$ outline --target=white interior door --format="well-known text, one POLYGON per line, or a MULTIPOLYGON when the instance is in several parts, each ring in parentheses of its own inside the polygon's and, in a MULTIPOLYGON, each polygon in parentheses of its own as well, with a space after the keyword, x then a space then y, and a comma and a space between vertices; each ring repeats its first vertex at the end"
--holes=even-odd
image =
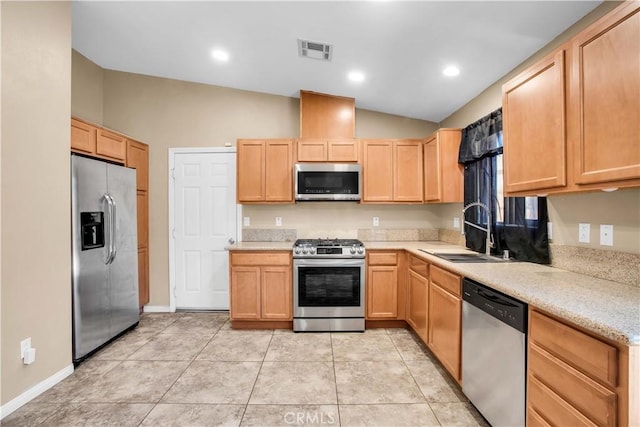
POLYGON ((228 255, 225 249, 231 239, 236 240, 237 224, 235 153, 229 152, 174 153, 174 219, 173 223, 175 284, 174 285, 175 307, 181 309, 229 310, 229 280, 228 255))

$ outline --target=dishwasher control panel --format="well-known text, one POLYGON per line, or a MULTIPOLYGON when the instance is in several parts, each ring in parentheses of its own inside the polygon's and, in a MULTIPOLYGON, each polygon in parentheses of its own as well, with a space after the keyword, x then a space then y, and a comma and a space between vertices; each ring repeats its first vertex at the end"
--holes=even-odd
POLYGON ((527 304, 472 280, 466 278, 463 280, 462 295, 462 299, 467 302, 495 318, 520 331, 526 333, 527 325, 527 304))

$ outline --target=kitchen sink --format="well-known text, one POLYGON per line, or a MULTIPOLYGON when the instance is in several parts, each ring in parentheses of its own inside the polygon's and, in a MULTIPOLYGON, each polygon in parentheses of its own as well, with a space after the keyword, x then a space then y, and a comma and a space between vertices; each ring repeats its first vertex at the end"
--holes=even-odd
POLYGON ((510 260, 506 260, 499 258, 478 253, 471 253, 467 252, 463 253, 441 253, 420 249, 418 250, 438 257, 453 263, 499 263, 510 262, 510 260))

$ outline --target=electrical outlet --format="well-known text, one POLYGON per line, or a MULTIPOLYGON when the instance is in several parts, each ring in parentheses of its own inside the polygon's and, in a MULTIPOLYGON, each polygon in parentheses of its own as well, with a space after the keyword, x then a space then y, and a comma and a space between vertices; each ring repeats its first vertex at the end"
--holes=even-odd
POLYGON ((547 225, 547 227, 548 239, 551 240, 553 239, 553 226, 552 222, 548 222, 547 225))
POLYGON ((243 226, 248 226, 246 227, 250 226, 250 217, 243 217, 243 226))
POLYGON ((282 226, 282 218, 280 217, 275 217, 275 225, 278 227, 282 226))
POLYGON ((31 339, 30 337, 25 339, 20 342, 21 355, 21 359, 23 359, 24 358, 26 353, 31 347, 31 339))
POLYGON ((377 217, 373 217, 373 226, 375 227, 379 226, 379 217, 375 216, 377 217))
POLYGON ((607 246, 613 246, 613 225, 600 225, 600 245, 607 246))
POLYGON ((453 220, 453 228, 455 229, 459 229, 460 227, 460 218, 458 217, 454 217, 453 220))
POLYGON ((579 226, 579 234, 578 239, 580 243, 590 243, 590 224, 586 223, 580 223, 579 226))

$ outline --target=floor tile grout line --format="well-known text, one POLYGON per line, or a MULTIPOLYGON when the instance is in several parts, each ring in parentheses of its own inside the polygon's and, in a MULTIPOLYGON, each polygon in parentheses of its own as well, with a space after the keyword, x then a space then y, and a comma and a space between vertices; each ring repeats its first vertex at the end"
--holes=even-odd
POLYGON ((265 360, 267 354, 272 341, 275 334, 275 330, 274 329, 270 335, 271 337, 268 344, 257 373, 251 391, 248 396, 247 401, 244 405, 244 409, 241 417, 238 426, 241 426, 244 420, 248 406, 255 389, 256 385, 264 364, 265 360))
POLYGON ((332 360, 332 365, 333 369, 334 379, 336 398, 336 404, 338 415, 338 425, 341 426, 342 424, 340 409, 340 405, 338 391, 337 375, 336 370, 335 355, 334 351, 333 342, 334 333, 330 333, 330 340, 332 360))

